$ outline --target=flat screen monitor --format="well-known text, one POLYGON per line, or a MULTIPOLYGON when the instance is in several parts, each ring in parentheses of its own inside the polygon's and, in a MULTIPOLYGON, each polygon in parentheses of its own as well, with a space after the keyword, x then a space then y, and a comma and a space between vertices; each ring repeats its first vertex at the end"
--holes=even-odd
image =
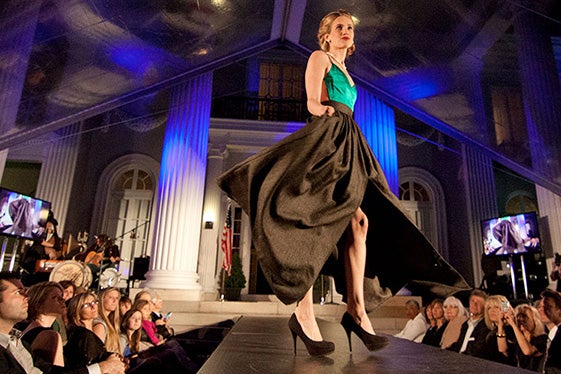
POLYGON ((0 188, 0 234, 29 239, 33 239, 39 237, 44 230, 52 203, 11 190, 0 188))
POLYGON ((487 256, 495 256, 530 253, 536 253, 541 251, 541 243, 538 226, 538 218, 536 212, 532 212, 487 219, 481 221, 481 229, 483 238, 484 254, 487 256))

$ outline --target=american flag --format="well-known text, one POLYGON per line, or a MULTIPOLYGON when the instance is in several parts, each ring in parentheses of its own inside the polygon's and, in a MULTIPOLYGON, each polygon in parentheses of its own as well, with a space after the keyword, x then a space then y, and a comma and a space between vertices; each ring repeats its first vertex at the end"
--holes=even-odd
POLYGON ((231 204, 229 203, 228 205, 225 223, 222 231, 221 248, 225 255, 223 260, 222 267, 227 272, 229 277, 231 275, 232 255, 232 213, 231 204))

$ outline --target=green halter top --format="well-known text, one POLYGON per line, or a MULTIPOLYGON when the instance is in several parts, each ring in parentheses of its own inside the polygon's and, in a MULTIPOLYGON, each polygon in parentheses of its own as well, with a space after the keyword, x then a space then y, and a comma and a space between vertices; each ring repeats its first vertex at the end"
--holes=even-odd
POLYGON ((356 85, 351 86, 349 80, 345 74, 336 64, 332 63, 331 69, 328 72, 324 78, 324 82, 326 86, 328 94, 330 100, 342 103, 348 106, 352 110, 354 110, 354 105, 357 98, 357 90, 356 85))

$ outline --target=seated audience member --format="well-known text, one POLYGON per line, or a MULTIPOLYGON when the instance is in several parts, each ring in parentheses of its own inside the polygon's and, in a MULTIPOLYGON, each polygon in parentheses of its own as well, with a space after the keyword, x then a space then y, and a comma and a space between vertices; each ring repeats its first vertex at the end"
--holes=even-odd
POLYGON ((535 303, 535 307, 538 311, 539 316, 541 321, 544 326, 545 333, 548 334, 555 326, 555 324, 549 319, 545 313, 544 309, 543 298, 539 298, 535 303))
POLYGON ((130 310, 132 306, 132 302, 130 298, 126 295, 122 295, 119 301, 119 307, 120 315, 123 316, 124 316, 125 313, 130 310))
POLYGON ((432 345, 430 346, 440 347, 440 342, 441 342, 443 333, 446 327, 448 322, 444 316, 443 300, 439 299, 434 299, 426 308, 427 314, 428 316, 429 310, 433 322, 431 326, 427 331, 422 341, 423 344, 432 345))
POLYGON ((517 341, 515 356, 518 367, 534 371, 541 371, 545 357, 545 353, 547 348, 547 337, 537 309, 527 304, 520 304, 514 310, 514 312, 510 311, 505 313, 505 320, 512 328, 517 341))
POLYGON ((449 349, 461 353, 481 358, 489 359, 489 353, 487 349, 486 339, 490 331, 484 321, 485 307, 485 303, 487 298, 487 294, 479 289, 476 289, 471 292, 469 300, 469 306, 470 318, 462 324, 460 335, 458 341, 451 345, 449 349))
POLYGON ((13 374, 36 373, 84 374, 88 373, 117 374, 125 374, 125 365, 118 357, 114 356, 97 364, 73 369, 52 365, 44 361, 38 356, 33 357, 24 344, 19 341, 18 332, 12 328, 15 323, 28 318, 28 299, 24 291, 23 285, 14 273, 0 272, 0 371, 13 374))
POLYGON ((28 318, 29 324, 23 332, 22 340, 28 344, 34 357, 39 357, 52 365, 64 366, 63 351, 63 342, 60 334, 53 330, 52 326, 56 318, 66 312, 66 308, 63 297, 63 290, 59 283, 53 282, 41 282, 30 287, 27 294, 28 298, 28 318))
POLYGON ((152 300, 152 307, 151 320, 155 323, 158 333, 165 339, 166 339, 174 335, 174 331, 172 327, 168 323, 170 315, 166 315, 162 314, 163 300, 158 294, 154 294, 152 300))
POLYGON ((443 332, 440 347, 444 349, 448 348, 459 339, 462 325, 467 319, 467 312, 460 300, 453 296, 450 296, 445 299, 443 304, 444 310, 444 315, 447 322, 446 326, 443 332))
POLYGON ((138 310, 131 309, 125 313, 122 319, 121 328, 120 339, 122 350, 123 357, 130 357, 137 354, 140 350, 140 343, 142 324, 142 313, 138 310))
POLYGON ((145 300, 151 302, 152 302, 152 292, 148 289, 143 289, 136 294, 134 298, 133 305, 138 301, 141 300, 145 300))
POLYGON ((76 286, 72 281, 68 280, 62 280, 59 282, 63 289, 63 297, 66 303, 75 295, 76 290, 76 286))
POLYGON ((512 366, 516 366, 515 357, 515 353, 516 339, 513 330, 505 321, 505 312, 513 313, 512 308, 506 297, 499 295, 493 295, 488 297, 485 304, 485 323, 489 330, 490 330, 486 338, 487 352, 487 359, 512 366))
POLYGON ((154 345, 159 345, 164 343, 165 341, 157 332, 156 325, 152 322, 151 317, 152 306, 150 301, 140 299, 134 303, 132 309, 139 310, 142 314, 142 325, 143 333, 140 341, 146 341, 151 343, 154 345))
POLYGON ((395 335, 395 337, 405 339, 416 342, 421 342, 427 329, 427 324, 425 318, 421 312, 419 303, 415 300, 411 299, 406 302, 406 314, 409 319, 406 324, 402 331, 395 335))
POLYGON ((71 368, 78 368, 86 365, 103 362, 111 357, 116 357, 121 361, 120 354, 111 353, 106 350, 103 343, 93 331, 93 321, 98 315, 98 302, 92 292, 85 292, 71 299, 67 310, 69 324, 68 327, 68 341, 64 348, 64 356, 66 367, 71 368))
POLYGON ((545 313, 554 326, 550 330, 548 334, 548 339, 549 345, 547 349, 547 355, 546 355, 544 368, 546 374, 561 373, 561 335, 559 327, 561 323, 561 293, 548 289, 542 292, 543 306, 545 313))
POLYGON ((121 294, 118 288, 112 287, 102 289, 99 295, 100 304, 98 306, 99 313, 93 322, 93 332, 104 342, 106 350, 109 352, 121 352, 120 341, 119 337, 120 333, 120 313, 118 305, 121 294))

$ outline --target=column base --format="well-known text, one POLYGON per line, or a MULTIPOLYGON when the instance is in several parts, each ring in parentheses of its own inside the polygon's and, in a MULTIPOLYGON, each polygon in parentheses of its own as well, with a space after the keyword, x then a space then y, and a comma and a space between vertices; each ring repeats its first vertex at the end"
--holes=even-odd
POLYGON ((199 295, 197 298, 199 301, 202 288, 198 282, 199 278, 198 273, 185 271, 161 270, 151 270, 145 275, 146 279, 141 286, 153 289, 178 290, 199 295))

